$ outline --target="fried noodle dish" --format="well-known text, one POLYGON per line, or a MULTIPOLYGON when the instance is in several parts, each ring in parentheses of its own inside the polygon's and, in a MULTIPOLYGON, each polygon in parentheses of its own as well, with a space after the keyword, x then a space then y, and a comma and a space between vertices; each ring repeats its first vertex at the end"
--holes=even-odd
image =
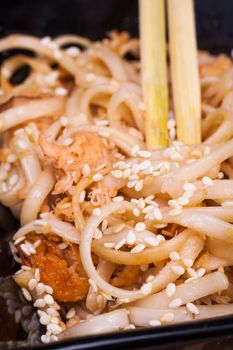
POLYGON ((188 321, 233 313, 233 253, 233 62, 225 55, 214 56, 201 50, 198 55, 202 102, 202 143, 198 145, 186 145, 176 139, 176 125, 169 77, 169 148, 155 147, 149 152, 145 142, 145 118, 146 108, 142 96, 138 39, 131 39, 128 33, 112 32, 106 40, 95 42, 73 35, 64 35, 54 39, 20 35, 12 35, 0 40, 0 52, 18 49, 17 54, 7 56, 1 67, 0 126, 1 135, 0 164, 0 202, 9 208, 20 223, 20 229, 14 234, 11 249, 21 268, 14 276, 24 298, 34 306, 43 330, 41 341, 45 343, 70 337, 188 321), (27 74, 16 84, 14 78, 22 67, 27 67, 27 74))

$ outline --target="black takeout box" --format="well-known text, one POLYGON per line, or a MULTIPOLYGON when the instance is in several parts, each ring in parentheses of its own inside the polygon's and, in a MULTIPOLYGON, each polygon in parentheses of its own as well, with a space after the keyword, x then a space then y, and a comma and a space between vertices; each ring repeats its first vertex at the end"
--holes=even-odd
MULTIPOLYGON (((138 36, 138 13, 137 0, 11 0, 0 0, 0 37, 13 33, 23 33, 41 36, 49 35, 54 36, 67 33, 75 33, 96 40, 103 38, 111 29, 127 30, 134 36, 138 36)), ((42 344, 36 349, 62 349, 66 350, 97 349, 170 349, 196 350, 213 349, 233 349, 233 317, 223 317, 205 321, 199 321, 183 324, 166 326, 150 329, 141 329, 103 335, 84 337, 47 345, 42 344)), ((199 47, 215 53, 223 52, 230 54, 233 44, 233 0, 195 0, 198 41, 199 47)), ((0 207, 0 229, 2 238, 0 242, 0 262, 5 261, 0 267, 0 276, 5 276, 11 265, 10 260, 6 263, 6 256, 1 256, 6 248, 3 241, 15 227, 15 221, 4 208, 0 207)), ((0 349, 6 349, 10 347, 19 347, 20 343, 5 343, 0 341, 0 349)), ((0 315, 1 328, 0 337, 4 328, 3 319, 0 315)), ((30 349, 23 344, 23 348, 30 349)), ((1 310, 0 314, 5 310, 1 310)))

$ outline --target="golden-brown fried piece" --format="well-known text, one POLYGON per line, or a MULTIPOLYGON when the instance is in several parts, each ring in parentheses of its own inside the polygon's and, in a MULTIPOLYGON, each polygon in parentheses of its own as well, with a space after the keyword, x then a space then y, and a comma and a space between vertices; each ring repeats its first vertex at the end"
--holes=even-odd
POLYGON ((116 286, 117 287, 126 287, 126 288, 130 287, 138 282, 139 278, 140 268, 137 266, 128 265, 124 267, 124 269, 120 272, 118 272, 117 276, 112 279, 111 281, 112 285, 116 286))
POLYGON ((208 76, 219 76, 225 72, 232 64, 230 59, 225 55, 220 55, 211 62, 200 65, 200 75, 201 77, 208 76))

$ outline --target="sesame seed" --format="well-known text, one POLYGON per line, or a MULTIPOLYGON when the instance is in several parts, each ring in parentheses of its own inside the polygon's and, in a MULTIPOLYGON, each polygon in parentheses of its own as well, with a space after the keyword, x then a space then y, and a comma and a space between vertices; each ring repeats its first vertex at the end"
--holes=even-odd
POLYGON ((177 253, 179 252, 173 251, 169 254, 169 256, 172 261, 176 261, 180 260, 180 255, 177 253))
POLYGON ((110 133, 107 131, 100 131, 99 130, 98 135, 106 138, 110 137, 110 133))
POLYGON ((140 214, 140 210, 138 208, 134 208, 133 211, 134 216, 138 217, 140 214))
POLYGON ((126 168, 123 172, 123 178, 129 178, 129 177, 131 173, 131 169, 129 167, 127 170, 126 168))
POLYGON ((183 275, 185 271, 183 267, 179 266, 172 266, 171 268, 173 272, 177 275, 183 275))
POLYGON ((68 117, 64 116, 63 116, 61 117, 60 118, 60 124, 64 127, 65 127, 69 124, 69 120, 68 117))
POLYGON ((112 248, 115 246, 115 243, 111 242, 106 242, 105 244, 104 242, 104 247, 107 248, 111 249, 112 248))
POLYGON ((218 174, 218 178, 221 179, 225 178, 224 177, 224 173, 223 172, 219 172, 218 174))
POLYGON ((33 245, 35 247, 33 248, 38 248, 41 243, 41 239, 40 241, 39 239, 35 241, 33 245))
POLYGON ((187 269, 188 274, 193 277, 196 277, 196 272, 193 268, 189 267, 187 269))
POLYGON ((124 173, 120 170, 113 170, 112 172, 111 170, 111 175, 112 173, 113 177, 118 178, 122 178, 123 174, 124 173))
POLYGON ((98 288, 94 280, 92 279, 88 279, 88 281, 94 292, 97 292, 98 290, 98 288))
POLYGON ((154 247, 159 245, 159 244, 158 240, 154 237, 146 237, 144 238, 145 244, 146 242, 149 246, 153 246, 154 247))
POLYGON ((198 310, 197 306, 192 303, 187 303, 186 306, 187 310, 193 314, 197 315, 199 314, 199 310, 198 310))
POLYGON ((95 208, 92 212, 93 215, 97 217, 101 215, 101 209, 99 208, 95 208))
POLYGON ((142 190, 143 186, 143 179, 142 179, 138 181, 137 181, 135 185, 135 190, 138 192, 142 190))
POLYGON ((134 232, 131 230, 129 230, 126 238, 126 241, 128 245, 132 245, 135 244, 136 240, 136 236, 134 232))
POLYGON ((160 242, 165 241, 165 238, 161 235, 160 234, 156 236, 157 240, 160 242))
POLYGON ((205 175, 202 179, 203 184, 207 186, 213 186, 214 185, 213 181, 210 177, 206 176, 205 175))
POLYGON ((89 165, 88 164, 84 164, 82 168, 82 172, 83 176, 88 176, 90 174, 91 170, 89 165))
POLYGON ((62 332, 62 328, 58 325, 54 324, 49 323, 47 327, 49 331, 50 329, 54 334, 58 334, 62 332))
POLYGON ((108 126, 109 125, 109 121, 107 120, 96 120, 95 123, 96 125, 103 126, 108 126))
POLYGON ((138 222, 135 226, 136 231, 140 232, 145 230, 146 229, 146 225, 142 222, 138 222))
POLYGON ((165 315, 161 317, 160 321, 162 322, 160 323, 169 323, 173 321, 174 319, 174 314, 172 313, 166 313, 165 315))
POLYGON ((169 211, 168 214, 168 215, 172 216, 176 216, 182 214, 182 209, 173 209, 169 211))
POLYGON ((194 263, 192 259, 186 258, 182 260, 184 261, 183 262, 186 267, 191 267, 193 264, 194 263))
POLYGON ((204 154, 205 156, 210 154, 210 147, 209 146, 205 146, 204 150, 204 154))
POLYGON ((50 342, 50 336, 46 335, 42 335, 41 338, 42 343, 46 343, 45 344, 50 342))
POLYGON ((27 238, 24 236, 23 236, 19 237, 19 238, 15 240, 14 245, 16 245, 25 240, 27 238))
POLYGON ((31 295, 27 289, 23 287, 22 290, 23 295, 27 301, 31 301, 32 299, 31 295))
POLYGON ((147 295, 151 293, 152 291, 152 283, 150 282, 148 283, 143 284, 141 288, 140 287, 140 291, 141 291, 143 295, 147 295))
POLYGON ((94 233, 93 237, 96 239, 101 239, 103 236, 102 232, 100 232, 102 231, 97 228, 94 233))
POLYGON ((173 283, 169 283, 166 288, 166 294, 169 298, 173 296, 175 294, 176 290, 176 285, 173 283))
POLYGON ((204 276, 204 275, 206 271, 206 269, 204 268, 198 268, 200 269, 196 270, 196 277, 198 278, 204 276))
POLYGON ((33 278, 34 279, 30 279, 28 283, 28 286, 30 290, 34 290, 37 284, 37 280, 33 278))
POLYGON ((153 215, 155 219, 159 221, 162 220, 163 217, 161 212, 159 208, 155 207, 153 210, 153 215))
POLYGON ((22 150, 26 150, 28 147, 27 143, 26 142, 22 140, 18 140, 17 144, 20 149, 22 150))
POLYGON ((138 152, 140 149, 139 145, 136 145, 132 148, 131 153, 132 158, 133 157, 137 156, 138 152))
POLYGON ((25 245, 27 244, 21 244, 20 247, 23 252, 28 256, 30 256, 31 253, 30 252, 27 246, 25 245))
POLYGON ((46 294, 43 299, 44 300, 46 304, 50 305, 54 303, 54 300, 52 296, 48 294, 46 294))
POLYGON ((173 300, 169 303, 169 308, 176 308, 182 305, 182 301, 181 298, 177 298, 173 300))
POLYGON ((97 182, 102 180, 103 179, 103 175, 99 173, 98 173, 94 175, 92 179, 93 179, 93 181, 97 182))
POLYGON ((177 201, 179 205, 184 206, 188 204, 189 202, 189 201, 188 197, 184 196, 183 196, 179 198, 178 199, 177 201))
POLYGON ((145 158, 147 158, 151 156, 151 152, 144 150, 139 150, 138 153, 139 156, 145 158))
POLYGON ((140 244, 136 245, 132 250, 131 248, 131 253, 138 253, 144 250, 145 249, 145 245, 143 244, 140 244))
POLYGON ((121 202, 125 199, 124 198, 123 196, 119 196, 115 197, 111 200, 114 202, 121 202))
POLYGON ((146 280, 146 282, 152 282, 150 281, 154 280, 154 276, 153 275, 149 275, 146 280))
POLYGON ((183 185, 183 190, 186 191, 195 191, 196 187, 194 184, 187 182, 183 185))
POLYGON ((44 285, 45 292, 48 294, 53 294, 53 288, 52 287, 48 285, 44 285))
POLYGON ((62 87, 59 87, 55 89, 55 94, 58 96, 64 96, 68 94, 68 90, 62 87))
POLYGON ((92 82, 96 80, 96 75, 92 73, 87 73, 89 74, 86 74, 85 78, 87 82, 92 82))
POLYGON ((73 308, 69 308, 71 309, 67 312, 66 317, 68 319, 69 319, 73 318, 76 314, 75 309, 73 308))
POLYGON ((83 203, 86 196, 86 193, 84 189, 80 194, 79 201, 79 203, 83 203))
POLYGON ((37 294, 39 295, 43 294, 45 290, 44 285, 43 283, 38 283, 36 287, 37 294))
POLYGON ((59 316, 58 310, 57 312, 54 308, 50 308, 50 306, 47 310, 47 313, 51 316, 59 316))
POLYGON ((126 241, 126 239, 124 238, 118 242, 115 246, 115 248, 114 246, 115 250, 119 250, 121 247, 125 245, 126 241))
POLYGON ((179 204, 176 200, 172 199, 173 200, 169 200, 168 203, 169 206, 175 209, 181 209, 179 204))
POLYGON ((71 138, 66 138, 63 143, 64 146, 69 146, 73 143, 73 139, 71 138))
POLYGON ((48 325, 50 322, 50 318, 51 320, 50 316, 49 316, 46 314, 45 314, 41 316, 40 319, 40 323, 43 325, 48 325))
POLYGON ((108 225, 108 221, 105 219, 104 219, 101 225, 102 232, 103 231, 105 231, 107 229, 108 225))
POLYGON ((80 49, 78 47, 72 46, 68 48, 67 47, 66 52, 67 54, 72 57, 76 57, 80 55, 80 49))
POLYGON ((113 232, 116 233, 120 232, 121 231, 125 228, 126 225, 123 223, 121 224, 115 225, 113 228, 113 232))

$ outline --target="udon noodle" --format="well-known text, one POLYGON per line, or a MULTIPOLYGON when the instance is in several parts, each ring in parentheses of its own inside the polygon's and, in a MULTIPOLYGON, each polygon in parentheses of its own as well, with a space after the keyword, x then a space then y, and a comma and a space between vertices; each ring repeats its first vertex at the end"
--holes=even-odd
POLYGON ((140 80, 139 42, 125 33, 112 32, 108 38, 96 43, 74 35, 64 35, 52 40, 49 36, 41 39, 32 36, 12 35, 0 40, 0 52, 23 48, 23 54, 10 55, 1 66, 0 127, 1 134, 0 167, 0 201, 12 211, 22 227, 13 236, 14 254, 22 267, 14 276, 25 299, 32 303, 44 328, 41 340, 45 343, 68 337, 140 327, 155 326, 233 313, 232 268, 233 234, 233 66, 231 59, 224 55, 214 56, 206 52, 199 52, 199 67, 202 96, 202 143, 198 145, 186 145, 176 140, 176 131, 172 97, 170 95, 170 112, 168 124, 171 145, 165 149, 156 146, 151 152, 146 149, 144 124, 146 108, 143 102, 140 80), (15 75, 26 65, 30 72, 16 84, 15 75), (28 57, 27 51, 34 53, 28 57))

